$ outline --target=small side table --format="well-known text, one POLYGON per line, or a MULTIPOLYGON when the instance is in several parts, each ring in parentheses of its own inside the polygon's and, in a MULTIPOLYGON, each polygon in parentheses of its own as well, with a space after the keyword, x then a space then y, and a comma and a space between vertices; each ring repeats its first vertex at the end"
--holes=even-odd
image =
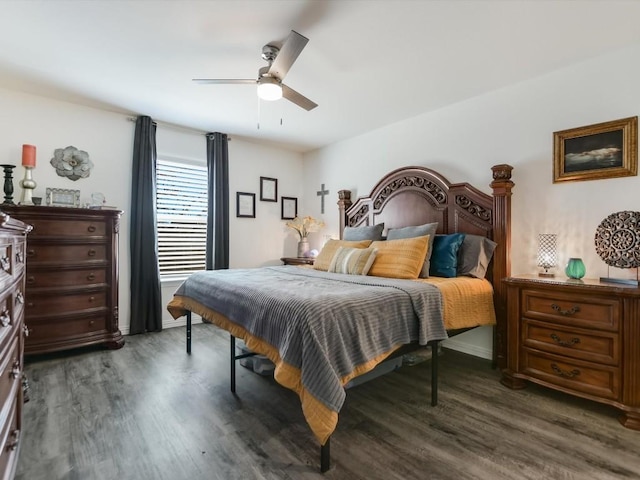
POLYGON ((302 257, 282 257, 281 260, 284 264, 285 265, 312 265, 314 264, 315 258, 302 257))

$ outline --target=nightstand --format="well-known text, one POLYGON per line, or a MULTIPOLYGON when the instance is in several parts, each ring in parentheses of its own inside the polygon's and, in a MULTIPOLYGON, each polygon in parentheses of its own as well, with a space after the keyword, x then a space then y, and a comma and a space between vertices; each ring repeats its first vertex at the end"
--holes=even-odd
POLYGON ((281 260, 284 264, 285 265, 312 265, 314 264, 315 258, 302 257, 282 257, 281 260))
POLYGON ((507 352, 506 367, 502 373, 501 383, 510 388, 524 388, 529 381, 574 395, 614 406, 622 411, 620 422, 626 427, 640 431, 640 288, 626 285, 605 283, 595 280, 571 280, 559 277, 549 279, 531 275, 512 277, 503 280, 507 286, 507 329, 506 336, 507 352))

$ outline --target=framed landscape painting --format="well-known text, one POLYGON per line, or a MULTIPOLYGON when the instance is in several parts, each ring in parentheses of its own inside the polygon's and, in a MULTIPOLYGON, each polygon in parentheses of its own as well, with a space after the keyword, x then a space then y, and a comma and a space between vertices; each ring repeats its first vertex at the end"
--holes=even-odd
POLYGON ((637 175, 637 116, 598 124, 566 130, 554 132, 554 183, 565 181, 575 181, 610 178, 637 175))

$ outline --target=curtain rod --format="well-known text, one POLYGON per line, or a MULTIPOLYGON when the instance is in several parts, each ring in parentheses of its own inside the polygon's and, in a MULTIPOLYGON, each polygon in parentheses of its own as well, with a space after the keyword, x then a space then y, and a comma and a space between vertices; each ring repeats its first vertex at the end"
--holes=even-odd
MULTIPOLYGON (((207 136, 211 132, 207 132, 200 130, 171 123, 162 122, 153 120, 153 123, 158 126, 160 126, 179 131, 185 131, 191 133, 207 136)), ((127 120, 134 123, 137 121, 137 117, 133 117, 129 116, 127 120)), ((229 135, 226 140, 230 141, 232 140, 229 135)))

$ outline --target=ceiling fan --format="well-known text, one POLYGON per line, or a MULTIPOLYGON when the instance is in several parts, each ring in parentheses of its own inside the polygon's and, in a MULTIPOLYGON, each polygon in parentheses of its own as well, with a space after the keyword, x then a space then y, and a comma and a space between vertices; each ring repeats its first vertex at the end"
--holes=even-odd
POLYGON ((277 100, 283 97, 308 111, 316 108, 317 104, 281 82, 308 42, 308 38, 292 30, 281 48, 268 44, 262 48, 262 58, 268 62, 269 66, 260 68, 257 79, 193 79, 194 82, 205 84, 257 84, 257 93, 261 99, 270 101, 277 100))

